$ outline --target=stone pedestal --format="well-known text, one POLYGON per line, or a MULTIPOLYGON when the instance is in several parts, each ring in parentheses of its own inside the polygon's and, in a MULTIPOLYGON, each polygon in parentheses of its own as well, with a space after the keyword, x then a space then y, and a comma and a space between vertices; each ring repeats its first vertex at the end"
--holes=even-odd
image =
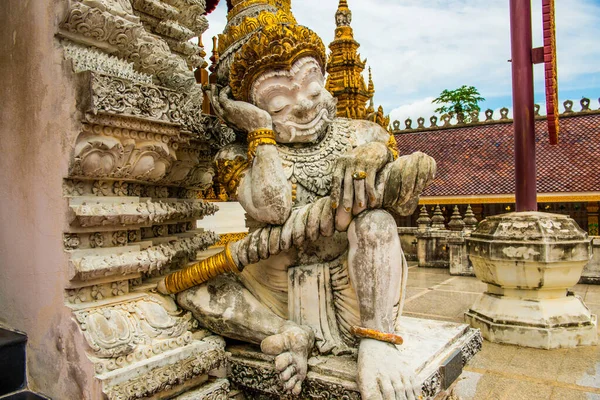
POLYGON ((467 250, 477 277, 488 285, 487 292, 482 295, 465 315, 466 319, 473 327, 480 328, 484 337, 490 341, 539 348, 564 348, 597 344, 597 321, 579 297, 567 294, 567 290, 578 282, 584 267, 590 259, 590 239, 569 216, 533 212, 505 214, 488 218, 480 223, 477 229, 467 241, 467 250))
POLYGON ((451 232, 447 230, 427 228, 425 231, 420 231, 416 233, 417 243, 417 254, 419 267, 447 268, 449 263, 448 262, 447 241, 451 232))
POLYGON ((463 232, 460 232, 450 237, 447 244, 449 257, 449 269, 450 275, 459 276, 474 276, 473 266, 468 257, 466 245, 466 238, 463 232))
POLYGON ((594 237, 592 240, 592 257, 588 264, 587 264, 584 269, 579 283, 594 284, 600 284, 600 237, 594 237))
MULTIPOLYGON (((423 399, 433 398, 442 391, 448 388, 461 373, 464 365, 482 348, 482 338, 480 332, 465 325, 452 323, 403 317, 401 324, 402 328, 400 333, 404 339, 404 344, 400 348, 410 366, 414 369, 418 381, 422 382, 423 399)), ((268 399, 287 399, 282 393, 279 381, 273 365, 273 357, 262 354, 258 348, 250 345, 228 346, 227 351, 231 353, 229 378, 233 386, 242 391, 247 399, 263 398, 268 399)), ((342 399, 360 400, 356 379, 357 373, 355 356, 318 356, 310 359, 308 376, 299 399, 342 399)))

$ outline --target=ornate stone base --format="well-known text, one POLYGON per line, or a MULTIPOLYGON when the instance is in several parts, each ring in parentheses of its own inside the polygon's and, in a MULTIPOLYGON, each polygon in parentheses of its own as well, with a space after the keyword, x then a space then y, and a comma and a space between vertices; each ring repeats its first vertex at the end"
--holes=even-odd
MULTIPOLYGON (((405 341, 400 348, 405 355, 407 361, 416 373, 417 378, 422 384, 424 398, 432 398, 450 386, 460 374, 464 365, 482 348, 482 338, 479 330, 469 328, 467 325, 420 319, 403 317, 401 334, 405 341)), ((237 345, 226 348, 231 354, 229 380, 250 399, 287 399, 282 393, 278 378, 273 367, 273 357, 262 354, 258 348, 248 345, 237 345)), ((356 382, 356 359, 352 356, 318 356, 310 359, 308 375, 300 399, 338 399, 342 398, 360 400, 360 396, 356 382)))
POLYGON ((488 285, 488 289, 466 314, 466 319, 473 327, 480 328, 484 337, 490 341, 537 348, 568 348, 583 345, 594 345, 597 341, 596 319, 578 296, 568 295, 568 290, 578 282, 584 267, 590 260, 591 252, 590 239, 569 216, 535 212, 520 212, 489 217, 480 223, 467 242, 467 249, 477 277, 488 285))
POLYGON ((577 296, 569 296, 558 299, 524 300, 513 298, 502 298, 488 294, 484 294, 465 315, 466 320, 471 326, 481 329, 483 337, 492 342, 504 343, 545 349, 564 348, 597 344, 597 319, 577 296))

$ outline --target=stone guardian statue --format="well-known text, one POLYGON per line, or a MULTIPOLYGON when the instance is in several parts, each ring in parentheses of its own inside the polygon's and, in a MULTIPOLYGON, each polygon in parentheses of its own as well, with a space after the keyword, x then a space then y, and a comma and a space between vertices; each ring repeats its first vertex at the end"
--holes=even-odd
POLYGON ((207 93, 217 114, 245 140, 223 148, 216 157, 219 179, 240 202, 254 228, 244 240, 229 244, 224 252, 169 276, 158 285, 161 293, 178 293, 177 300, 182 307, 191 311, 204 326, 223 336, 261 345, 262 352, 275 356, 275 365, 285 391, 299 395, 307 372, 307 360, 313 352, 334 355, 357 353, 358 385, 363 399, 416 399, 420 392, 397 347, 403 340, 396 334, 403 305, 407 276, 407 266, 401 247, 393 214, 408 215, 414 213, 420 192, 433 180, 436 169, 435 161, 421 152, 398 158, 389 133, 373 122, 336 118, 336 101, 324 87, 325 48, 320 38, 310 29, 296 24, 290 9, 290 0, 231 0, 227 28, 220 39, 219 85, 212 85, 207 93))

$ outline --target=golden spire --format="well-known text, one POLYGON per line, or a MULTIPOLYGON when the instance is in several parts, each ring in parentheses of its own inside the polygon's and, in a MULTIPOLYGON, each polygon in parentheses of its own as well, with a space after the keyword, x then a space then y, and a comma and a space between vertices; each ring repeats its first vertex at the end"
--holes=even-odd
POLYGON ((362 73, 365 68, 365 61, 361 60, 358 50, 360 44, 354 40, 353 31, 351 27, 352 14, 348 6, 347 0, 340 0, 335 17, 336 25, 335 38, 329 47, 331 51, 327 68, 328 76, 326 87, 329 92, 338 99, 337 116, 356 119, 364 119, 367 115, 367 109, 366 104, 372 96, 370 96, 362 73))

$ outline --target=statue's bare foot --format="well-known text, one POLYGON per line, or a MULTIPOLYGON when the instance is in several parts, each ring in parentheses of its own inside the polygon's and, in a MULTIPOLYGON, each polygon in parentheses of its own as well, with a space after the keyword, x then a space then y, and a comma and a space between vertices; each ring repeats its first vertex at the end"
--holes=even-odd
POLYGON ((307 374, 307 360, 314 344, 314 334, 310 329, 291 324, 279 334, 268 337, 262 341, 261 346, 263 353, 275 356, 275 367, 283 384, 284 391, 299 395, 301 391, 303 382, 307 374))
POLYGON ((357 381, 361 395, 363 400, 415 400, 420 398, 421 388, 416 384, 413 372, 407 370, 406 361, 402 360, 401 354, 394 345, 387 343, 371 339, 362 339, 359 347, 358 364, 358 377, 357 381))

